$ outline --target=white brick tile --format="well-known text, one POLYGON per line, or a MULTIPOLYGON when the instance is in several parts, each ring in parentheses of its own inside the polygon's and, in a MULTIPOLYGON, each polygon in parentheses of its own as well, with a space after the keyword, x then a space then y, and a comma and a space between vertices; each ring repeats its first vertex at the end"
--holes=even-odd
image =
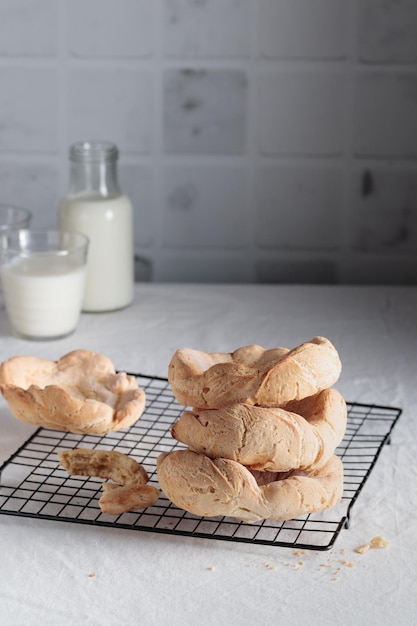
POLYGON ((336 59, 345 57, 347 48, 347 4, 345 0, 258 0, 259 17, 258 44, 260 54, 268 58, 287 58, 336 59))
POLYGON ((154 274, 153 266, 153 262, 150 258, 143 256, 139 254, 135 254, 134 272, 135 282, 149 282, 153 280, 154 274))
POLYGON ((70 50, 74 55, 88 57, 141 57, 150 55, 154 47, 154 36, 153 3, 148 0, 72 0, 68 5, 68 37, 70 50))
POLYGON ((15 204, 29 209, 33 215, 31 226, 38 229, 47 228, 57 228, 57 210, 60 193, 58 186, 58 178, 57 167, 42 163, 22 163, 9 161, 7 163, 0 160, 0 202, 15 204))
POLYGON ((374 257, 369 257, 369 255, 359 255, 348 262, 341 274, 341 280, 347 284, 382 285, 417 285, 417 264, 414 257, 394 258, 389 259, 382 256, 374 257))
POLYGON ((346 97, 346 86, 343 74, 338 72, 328 72, 295 70, 278 72, 263 72, 259 77, 259 142, 261 151, 268 155, 337 155, 343 151, 346 97))
POLYGON ((375 72, 363 74, 357 77, 355 99, 355 151, 358 156, 382 156, 413 157, 417 156, 417 74, 404 72, 390 73, 375 72))
POLYGON ((333 261, 325 259, 296 259, 292 260, 284 259, 279 260, 273 259, 265 259, 257 261, 255 268, 256 281, 262 283, 310 284, 332 284, 338 282, 338 269, 337 264, 333 261))
POLYGON ((123 154, 122 156, 119 168, 119 176, 120 186, 123 192, 128 195, 133 205, 134 211, 135 242, 136 246, 148 246, 152 244, 154 240, 154 213, 153 190, 153 175, 151 169, 147 165, 127 164, 123 163, 123 154))
POLYGON ((166 247, 189 248, 238 248, 246 244, 246 177, 244 168, 231 166, 223 167, 217 166, 173 166, 165 169, 165 195, 163 229, 163 241, 166 247))
POLYGON ((14 68, 0 67, 0 152, 8 150, 22 152, 45 151, 50 152, 58 149, 58 86, 57 75, 54 70, 33 68, 14 68))
POLYGON ((71 142, 88 138, 105 139, 115 142, 121 150, 131 153, 148 153, 151 147, 152 137, 153 102, 153 85, 152 76, 146 71, 131 69, 87 69, 72 69, 69 79, 68 100, 68 141, 71 142))
POLYGON ((241 154, 245 147, 247 80, 244 71, 231 69, 219 70, 191 69, 167 70, 165 74, 164 97, 164 135, 166 152, 184 154, 189 153, 212 154, 241 154))
POLYGON ((0 56, 56 56, 58 49, 57 0, 1 0, 0 5, 0 56))
POLYGON ((288 249, 337 249, 340 242, 340 218, 343 190, 341 170, 335 168, 303 167, 284 167, 266 167, 258 171, 256 183, 257 229, 257 242, 261 247, 288 249))
POLYGON ((381 63, 405 63, 417 61, 417 4, 415 0, 401 0, 394 2, 387 2, 383 0, 362 0, 359 4, 358 49, 359 59, 366 62, 381 63))
POLYGON ((201 57, 244 57, 250 53, 250 0, 164 0, 164 46, 167 56, 190 58, 201 57))
POLYGON ((187 282, 210 283, 241 283, 249 281, 249 271, 248 266, 244 259, 240 258, 231 258, 220 254, 215 257, 197 258, 184 255, 173 256, 161 258, 156 261, 154 275, 157 282, 187 282))
POLYGON ((417 252, 417 169, 394 169, 387 167, 379 167, 356 171, 354 179, 354 188, 355 192, 352 219, 352 244, 355 249, 367 252, 404 253, 417 252))

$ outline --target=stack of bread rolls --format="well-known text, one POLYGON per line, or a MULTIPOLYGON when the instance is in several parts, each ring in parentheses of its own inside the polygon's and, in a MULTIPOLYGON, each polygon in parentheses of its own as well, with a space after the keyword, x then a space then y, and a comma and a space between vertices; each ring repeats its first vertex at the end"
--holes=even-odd
POLYGON ((179 507, 199 516, 226 516, 249 522, 261 520, 286 520, 331 507, 341 500, 343 489, 343 466, 335 451, 345 433, 347 415, 346 404, 340 393, 332 387, 340 377, 341 365, 338 353, 330 341, 323 337, 317 337, 293 349, 279 348, 268 350, 256 345, 245 346, 231 353, 206 353, 185 348, 177 350, 170 361, 168 378, 177 402, 193 408, 185 411, 171 428, 173 438, 189 447, 160 455, 157 461, 158 480, 162 489, 170 500, 179 507))

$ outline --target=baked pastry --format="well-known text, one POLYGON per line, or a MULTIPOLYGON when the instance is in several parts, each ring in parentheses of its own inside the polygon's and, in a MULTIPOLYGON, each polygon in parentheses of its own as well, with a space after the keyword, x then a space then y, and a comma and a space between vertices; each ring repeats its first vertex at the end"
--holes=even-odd
POLYGON ((106 356, 86 350, 75 350, 63 356, 57 362, 31 356, 15 356, 0 365, 0 390, 15 417, 22 421, 52 429, 84 434, 102 434, 127 428, 139 419, 145 407, 145 392, 139 388, 135 377, 122 373, 116 373, 111 360, 106 356))
POLYGON ((257 475, 252 473, 243 465, 235 461, 221 458, 213 459, 189 450, 179 450, 168 453, 162 453, 157 460, 157 468, 159 484, 170 500, 177 506, 196 515, 212 517, 221 516, 233 517, 246 522, 254 522, 260 520, 288 520, 333 506, 341 500, 343 489, 343 466, 339 458, 334 454, 322 468, 306 472, 295 471, 283 475, 278 473, 262 472, 257 475))
POLYGON ((238 462, 253 469, 283 472, 296 469, 311 470, 327 462, 343 438, 346 426, 347 414, 346 403, 340 393, 334 389, 326 389, 307 399, 291 403, 286 409, 259 407, 243 403, 235 404, 219 409, 208 409, 185 411, 171 428, 171 434, 177 440, 187 445, 194 451, 212 458, 227 458, 238 462))
POLYGON ((176 351, 169 364, 168 379, 178 402, 189 407, 171 427, 172 436, 190 448, 161 454, 156 461, 160 487, 174 504, 194 514, 204 516, 228 516, 249 522, 261 520, 286 520, 331 507, 340 501, 343 491, 343 464, 334 453, 345 432, 347 415, 346 404, 342 396, 331 388, 340 376, 341 364, 338 353, 330 341, 323 337, 316 337, 293 349, 277 348, 268 351, 258 345, 249 345, 230 353, 209 353, 183 348, 176 351))
POLYGON ((323 390, 330 387, 338 380, 341 370, 341 364, 337 351, 330 341, 323 337, 316 337, 292 350, 281 348, 266 350, 257 345, 246 346, 231 353, 207 353, 186 348, 177 350, 170 361, 168 372, 168 378, 174 394, 179 403, 196 408, 221 408, 238 402, 267 407, 284 407, 289 403, 314 395, 323 390))
POLYGON ((61 465, 72 475, 97 477, 114 481, 114 483, 103 483, 104 493, 99 502, 102 512, 113 515, 118 515, 124 512, 148 507, 154 505, 158 499, 160 494, 158 489, 148 484, 149 477, 145 469, 134 459, 120 452, 94 449, 81 449, 66 450, 59 453, 61 465))

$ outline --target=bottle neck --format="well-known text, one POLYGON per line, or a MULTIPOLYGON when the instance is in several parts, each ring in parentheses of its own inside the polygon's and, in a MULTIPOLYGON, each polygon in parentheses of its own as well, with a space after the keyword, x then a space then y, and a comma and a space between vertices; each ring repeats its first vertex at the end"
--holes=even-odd
POLYGON ((71 162, 70 169, 69 194, 72 195, 82 194, 91 195, 97 195, 105 197, 122 195, 117 180, 117 169, 116 162, 71 162))
POLYGON ((79 142, 72 145, 70 149, 70 170, 69 195, 91 195, 105 197, 122 195, 118 185, 117 172, 117 164, 118 152, 117 148, 114 144, 103 142, 79 142))

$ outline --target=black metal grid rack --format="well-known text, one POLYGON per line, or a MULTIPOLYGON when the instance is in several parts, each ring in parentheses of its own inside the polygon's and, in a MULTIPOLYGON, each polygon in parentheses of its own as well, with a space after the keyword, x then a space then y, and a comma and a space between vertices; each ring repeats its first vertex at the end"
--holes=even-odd
POLYGON ((175 401, 166 379, 134 374, 147 396, 146 408, 140 420, 127 431, 99 436, 71 434, 40 428, 0 467, 0 514, 169 534, 303 549, 326 550, 332 547, 342 530, 348 526, 352 507, 370 474, 384 445, 389 442, 392 430, 401 413, 401 409, 382 406, 348 403, 348 425, 344 439, 336 451, 343 461, 345 478, 342 502, 329 510, 283 522, 264 521, 251 524, 239 522, 231 518, 201 518, 177 508, 162 494, 155 505, 141 511, 125 513, 117 517, 103 514, 97 504, 102 492, 100 479, 68 475, 58 462, 59 450, 83 447, 117 450, 133 457, 146 468, 150 476, 150 484, 157 484, 156 460, 160 453, 183 447, 171 437, 170 427, 185 409, 175 401))

